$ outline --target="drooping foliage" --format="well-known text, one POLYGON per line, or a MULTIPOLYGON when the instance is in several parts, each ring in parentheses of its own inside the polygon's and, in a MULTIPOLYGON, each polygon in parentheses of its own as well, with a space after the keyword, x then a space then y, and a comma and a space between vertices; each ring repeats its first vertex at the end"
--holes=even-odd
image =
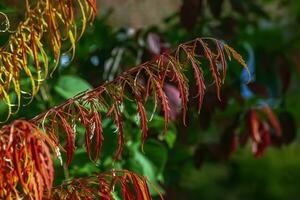
POLYGON ((125 72, 112 81, 104 84, 93 90, 82 93, 60 105, 55 107, 31 120, 35 124, 40 126, 43 130, 49 134, 62 151, 67 153, 67 164, 70 164, 74 153, 76 136, 77 136, 77 126, 83 126, 85 129, 85 145, 89 156, 93 161, 99 158, 104 137, 102 126, 102 121, 106 118, 110 118, 116 123, 118 138, 118 148, 115 157, 116 160, 120 155, 124 142, 123 123, 124 117, 122 113, 126 108, 124 102, 127 100, 136 102, 136 107, 142 131, 142 144, 147 136, 148 122, 152 118, 148 116, 145 106, 149 100, 154 102, 153 114, 158 108, 160 104, 160 112, 163 112, 165 123, 165 132, 168 127, 170 117, 169 112, 170 108, 167 95, 164 90, 165 83, 172 84, 177 87, 180 93, 183 121, 185 124, 189 97, 189 87, 187 78, 185 72, 190 66, 193 69, 197 91, 198 105, 198 110, 200 111, 205 93, 206 85, 204 78, 202 62, 207 62, 211 75, 212 80, 215 84, 217 96, 220 100, 220 88, 225 79, 226 73, 226 69, 225 52, 228 57, 236 60, 247 69, 247 67, 241 56, 229 46, 218 40, 210 38, 199 38, 190 42, 182 44, 171 54, 163 54, 154 60, 135 67, 125 72), (66 138, 66 143, 65 147, 61 146, 60 138, 66 138))
MULTIPOLYGON (((10 36, 6 44, 1 48, 0 55, 0 98, 8 107, 8 116, 17 111, 21 104, 22 93, 25 97, 32 99, 39 89, 40 83, 47 78, 49 72, 53 73, 59 62, 62 49, 65 44, 69 44, 72 58, 74 57, 76 43, 85 30, 87 23, 93 20, 96 14, 96 0, 39 0, 33 1, 25 0, 25 16, 24 20, 20 22, 16 30, 10 36), (25 89, 21 81, 27 78, 31 86, 25 89), (17 103, 13 102, 10 95, 12 90, 17 98, 17 103), (54 61, 49 59, 50 52, 45 49, 51 49, 54 61), (12 109, 13 104, 16 104, 17 109, 12 109), (79 18, 82 23, 78 23, 79 18)), ((10 24, 6 22, 7 30, 10 24)))
POLYGON ((4 126, 0 131, 0 199, 21 199, 21 197, 26 197, 32 199, 41 199, 45 196, 49 196, 51 193, 52 185, 54 177, 54 170, 50 153, 49 146, 54 148, 54 144, 46 134, 42 132, 33 124, 22 120, 15 120, 12 124, 4 126))
MULTIPOLYGON (((119 192, 122 199, 127 200, 135 199, 140 200, 152 200, 150 193, 149 186, 149 182, 151 186, 152 185, 158 194, 160 194, 155 186, 148 181, 146 177, 142 177, 132 172, 125 170, 118 171, 114 169, 113 171, 96 175, 90 177, 84 178, 80 178, 72 180, 54 188, 53 189, 53 194, 52 199, 57 199, 61 200, 68 199, 76 200, 83 199, 95 199, 102 198, 100 199, 110 200, 115 199, 113 195, 119 192)), ((160 195, 160 199, 164 198, 160 195)))
POLYGON ((127 170, 118 171, 114 169, 112 172, 99 174, 92 177, 75 179, 53 188, 54 170, 49 149, 49 147, 55 152, 55 145, 49 137, 30 122, 22 120, 15 120, 12 124, 4 126, 0 131, 0 198, 3 199, 57 199, 94 199, 100 197, 104 199, 114 199, 113 194, 119 189, 123 198, 128 199, 152 199, 149 190, 149 183, 153 186, 155 191, 160 194, 158 190, 152 183, 148 181, 146 177, 143 178, 136 174, 127 170))
MULTIPOLYGON (((268 106, 261 107, 261 99, 257 99, 255 101, 259 101, 259 106, 254 101, 253 99, 241 106, 241 108, 234 111, 235 114, 226 112, 237 105, 234 101, 240 97, 240 95, 233 95, 233 90, 238 90, 234 92, 240 93, 240 83, 236 80, 230 78, 231 85, 227 89, 226 86, 222 88, 222 95, 217 92, 217 96, 222 96, 222 103, 218 102, 213 91, 211 93, 210 90, 204 91, 208 84, 208 77, 213 79, 217 86, 223 83, 223 77, 226 76, 220 72, 225 72, 224 66, 226 66, 225 56, 222 56, 218 63, 219 63, 218 67, 211 67, 211 59, 204 58, 207 55, 209 56, 211 52, 208 52, 216 49, 216 52, 212 52, 213 54, 218 54, 219 48, 223 52, 226 53, 229 58, 232 57, 239 60, 242 65, 245 65, 245 63, 233 49, 220 42, 216 46, 213 40, 210 43, 205 39, 205 43, 208 43, 209 51, 200 53, 198 50, 196 51, 198 56, 194 59, 200 62, 205 67, 208 66, 212 73, 215 73, 220 70, 219 75, 215 75, 215 77, 221 76, 220 79, 216 81, 214 80, 214 74, 211 78, 209 74, 206 74, 206 71, 200 70, 192 63, 187 61, 188 60, 186 55, 182 56, 182 54, 185 54, 183 50, 180 51, 184 53, 179 53, 180 56, 181 64, 187 66, 184 68, 191 68, 195 75, 197 85, 193 84, 194 81, 190 80, 190 69, 181 71, 185 73, 183 74, 170 75, 169 70, 165 73, 168 74, 162 84, 162 92, 159 93, 157 91, 161 91, 155 88, 154 92, 153 87, 146 92, 143 89, 150 76, 143 69, 134 83, 141 84, 141 92, 138 92, 138 95, 135 94, 137 92, 133 91, 136 87, 132 87, 132 85, 126 84, 124 88, 115 88, 114 83, 109 83, 104 85, 106 92, 101 93, 101 98, 103 98, 106 103, 105 106, 99 106, 98 100, 93 100, 96 106, 91 109, 90 103, 83 97, 72 99, 69 104, 71 108, 71 113, 70 114, 66 107, 63 111, 59 105, 56 112, 56 108, 52 109, 48 117, 47 111, 46 114, 43 114, 41 119, 38 119, 39 117, 33 120, 34 123, 37 124, 44 130, 51 130, 54 135, 50 138, 54 140, 57 155, 60 155, 58 148, 62 150, 70 147, 78 150, 77 153, 81 151, 81 147, 76 148, 76 146, 81 146, 81 140, 79 141, 77 139, 81 138, 82 135, 82 125, 91 132, 85 133, 86 141, 86 146, 91 158, 96 161, 100 154, 102 143, 109 142, 107 136, 108 134, 119 135, 123 135, 130 131, 123 131, 123 127, 126 128, 128 127, 128 123, 126 121, 132 120, 132 115, 130 116, 130 120, 126 119, 128 117, 127 108, 132 107, 133 104, 136 107, 136 115, 139 116, 137 121, 139 122, 143 133, 146 133, 142 140, 145 140, 149 128, 150 132, 156 134, 151 125, 149 124, 152 118, 149 114, 152 110, 156 110, 169 119, 174 119, 171 112, 164 113, 164 107, 167 111, 177 106, 172 105, 172 99, 168 93, 168 86, 172 86, 176 91, 180 91, 180 93, 187 93, 186 98, 181 97, 181 102, 178 103, 181 107, 184 121, 188 121, 191 128, 188 129, 177 124, 178 128, 175 133, 172 132, 173 135, 183 135, 184 139, 180 138, 176 142, 176 151, 172 150, 172 155, 167 158, 171 165, 168 163, 167 166, 169 167, 164 169, 163 181, 167 192, 168 198, 181 198, 181 197, 190 198, 187 196, 190 195, 192 199, 195 194, 195 183, 199 183, 197 180, 202 180, 202 183, 206 176, 200 176, 201 178, 194 179, 198 177, 192 165, 190 166, 191 160, 188 160, 188 157, 190 157, 190 151, 185 154, 184 163, 174 153, 181 152, 181 150, 190 149, 189 147, 193 146, 193 150, 196 147, 202 151, 195 151, 194 159, 203 163, 204 157, 207 157, 207 152, 214 156, 219 160, 224 158, 222 156, 228 156, 237 148, 238 143, 243 147, 247 141, 251 140, 253 153, 258 157, 262 155, 268 145, 276 146, 275 145, 281 146, 283 143, 274 139, 284 136, 285 133, 292 134, 296 132, 295 127, 290 128, 293 120, 290 115, 285 115, 282 122, 281 114, 278 115, 279 119, 277 119, 275 113, 268 106), (220 141, 212 142, 212 138, 209 139, 208 143, 207 140, 203 141, 201 136, 201 143, 200 138, 196 138, 194 135, 200 135, 196 129, 193 122, 199 123, 197 118, 190 119, 191 116, 195 117, 193 112, 188 113, 186 116, 187 108, 191 111, 190 105, 185 108, 184 105, 187 105, 188 102, 192 100, 195 87, 198 89, 198 95, 196 97, 202 106, 203 96, 199 95, 199 83, 202 84, 202 94, 207 93, 202 107, 208 110, 202 110, 203 118, 200 119, 201 124, 205 124, 207 132, 223 132, 220 141), (124 98, 121 99, 122 103, 118 103, 119 114, 118 118, 116 118, 114 108, 112 108, 114 101, 119 101, 119 95, 117 95, 117 98, 111 99, 111 90, 112 94, 116 93, 119 94, 122 89, 124 98), (112 131, 106 133, 107 123, 105 122, 114 120, 115 122, 121 121, 123 123, 120 125, 110 124, 110 127, 117 127, 115 132, 112 131), (159 94, 165 93, 167 98, 168 106, 159 105, 162 107, 158 108, 158 105, 161 104, 161 98, 159 98, 159 94), (192 145, 189 140, 188 145, 185 145, 186 141, 185 133, 189 133, 189 138, 192 138, 192 145), (183 168, 188 174, 186 173, 179 179, 180 173, 178 177, 176 172, 182 171, 183 168), (155 102, 155 109, 146 106, 149 101, 155 102), (80 110, 80 115, 82 112, 86 118, 83 124, 81 117, 77 117, 80 110), (65 137, 67 140, 74 140, 68 144, 64 148, 59 145, 65 145, 65 137), (223 115, 221 120, 219 116, 215 117, 220 111, 226 115, 225 118, 223 115), (55 115, 61 115, 62 112, 65 122, 55 115), (74 132, 66 132, 65 127, 69 129, 72 128, 74 132), (182 183, 188 183, 189 186, 184 185, 184 190, 181 187, 182 183), (184 80, 184 84, 179 84, 179 81, 176 80, 184 80), (188 187, 192 188, 192 191, 185 191, 188 187), (52 119, 55 129, 51 127, 52 119), (174 188, 175 193, 172 195, 172 188, 174 188), (280 124, 286 122, 282 125, 282 134, 280 124), (95 119, 96 117, 94 117, 97 114, 99 119, 95 119), (99 137, 99 132, 103 135, 99 137), (228 153, 223 151, 228 149, 228 153), (144 94, 150 94, 143 97, 144 94), (70 105, 76 103, 76 106, 70 105), (102 134, 105 128, 105 134, 102 134), (198 76, 196 74, 201 74, 201 76, 198 76), (176 177, 173 175, 175 171, 176 177), (210 96, 213 96, 213 101, 210 96), (170 176, 172 181, 169 181, 170 176), (170 80, 172 76, 174 79, 170 80), (202 80, 205 77, 205 81, 202 80), (95 114, 89 114, 95 112, 95 114), (110 118, 108 121, 106 118, 110 118), (105 141, 103 140, 105 136, 105 141), (189 165, 187 169, 187 164, 189 165), (213 111, 210 109, 213 108, 213 111), (285 128, 288 127, 288 130, 285 128)), ((224 6, 224 1, 220 0, 206 2, 206 1, 196 0, 197 1, 189 0, 183 2, 188 2, 191 6, 185 3, 184 5, 186 8, 182 9, 182 12, 185 12, 185 16, 183 15, 182 23, 195 23, 197 21, 202 23, 197 25, 199 27, 195 32, 207 34, 208 31, 211 35, 221 34, 224 39, 233 41, 242 39, 239 37, 241 35, 253 35, 253 37, 259 41, 255 42, 249 39, 249 36, 243 37, 244 44, 249 42, 251 46, 248 46, 251 50, 247 49, 248 55, 249 55, 247 63, 253 67, 253 62, 251 63, 251 51, 252 47, 255 53, 256 61, 255 65, 256 65, 257 70, 265 69, 265 73, 270 75, 270 73, 275 74, 278 72, 278 69, 274 70, 274 64, 282 65, 279 68, 283 68, 285 72, 289 70, 286 63, 281 64, 282 55, 292 54, 283 46, 287 47, 292 45, 280 45, 281 43, 276 37, 276 43, 268 42, 271 43, 271 48, 264 42, 261 39, 262 35, 256 26, 256 23, 254 22, 249 25, 247 20, 245 22, 244 17, 236 17, 238 13, 232 10, 231 14, 224 16, 220 11, 222 5, 224 6), (204 9, 203 4, 210 7, 211 12, 201 12, 209 15, 208 19, 199 14, 199 11, 204 9), (244 30, 243 24, 245 23, 253 29, 251 34, 249 33, 249 29, 245 29, 247 34, 241 34, 239 29, 244 30), (279 55, 272 52, 268 52, 269 50, 280 46, 281 50, 279 55), (202 22, 214 21, 211 14, 218 16, 217 20, 219 25, 215 23, 203 23, 202 22), (196 20, 197 17, 201 20, 196 20), (226 27, 226 29, 219 27, 226 27), (188 17, 193 15, 194 17, 188 17), (204 30, 199 30, 199 28, 204 30), (263 59, 260 58, 260 55, 263 59)), ((88 199, 92 197, 94 199, 98 197, 106 199, 112 198, 112 196, 121 196, 122 193, 120 192, 123 185, 118 184, 119 185, 112 188, 117 188, 117 191, 111 191, 113 193, 104 197, 102 196, 100 190, 94 190, 94 188, 100 186, 100 183, 97 178, 98 176, 105 176, 103 174, 88 178, 77 179, 75 181, 70 181, 62 185, 54 188, 53 196, 49 196, 46 189, 44 199, 54 199, 55 196, 56 198, 75 199, 75 196, 82 199, 88 199)), ((252 17, 253 13, 245 9, 245 4, 250 4, 248 1, 241 1, 230 0, 226 2, 226 7, 228 6, 235 8, 234 6, 237 5, 241 11, 240 14, 243 16, 251 15, 252 17)), ((228 177, 231 188, 240 188, 240 187, 236 187, 238 182, 238 185, 244 187, 243 181, 240 180, 238 173, 242 173, 238 171, 245 171, 246 174, 249 174, 247 170, 238 170, 240 167, 235 164, 229 166, 234 168, 234 173, 231 173, 239 182, 236 181, 236 183, 232 183, 232 178, 230 176, 228 177)), ((76 74, 82 74, 82 71, 87 73, 96 75, 88 80, 98 80, 99 73, 94 73, 87 69, 85 64, 79 63, 81 65, 83 70, 76 74)), ((272 97, 271 106, 281 113, 282 105, 286 106, 286 102, 280 103, 281 105, 277 107, 277 103, 274 104, 274 93, 269 97, 272 97)), ((107 183, 112 185, 113 182, 113 176, 117 173, 115 171, 107 174, 103 179, 108 178, 107 183)), ((174 28, 169 31, 172 32, 173 35, 182 35, 182 30, 176 26, 176 30, 174 28)), ((99 47, 101 49, 101 53, 97 52, 97 54, 94 53, 89 53, 94 58, 100 55, 100 60, 106 60, 101 57, 103 55, 103 47, 99 47)), ((263 96, 267 96, 268 99, 268 91, 270 95, 272 91, 277 90, 273 88, 271 89, 269 88, 270 85, 266 86, 263 96)), ((257 72, 254 75, 255 84, 257 84, 258 78, 269 77, 257 72)), ((216 179, 214 177, 218 176, 218 174, 222 176, 224 173, 212 173, 207 180, 212 180, 214 183, 216 179)), ((130 160, 130 162, 135 159, 130 160, 133 156, 128 159, 126 152, 122 161, 122 166, 130 160)), ((252 92, 258 89, 261 89, 252 83, 251 85, 248 85, 252 92)), ((286 81, 290 78, 283 77, 283 88, 286 91, 287 88, 286 81)), ((81 173, 71 171, 73 170, 73 168, 69 169, 72 177, 75 177, 81 173)), ((22 88, 23 93, 28 92, 31 89, 22 85, 22 88)), ((278 82, 278 77, 272 76, 269 76, 272 81, 278 82)), ((78 159, 79 162, 74 160, 73 164, 76 169, 78 163, 81 163, 81 159, 78 159)), ((135 126, 130 129, 134 135, 136 130, 140 128, 135 126)), ((134 192, 134 184, 132 188, 131 181, 129 178, 127 183, 134 192)), ((93 64, 92 67, 99 66, 97 69, 101 68, 102 63, 99 64, 90 63, 93 64)), ((9 20, 7 19, 8 24, 3 31, 9 31, 9 20)), ((29 62, 34 64, 34 59, 29 56, 29 62)), ((119 176, 124 178, 124 173, 118 171, 119 176)), ((43 62, 41 53, 39 53, 39 61, 43 62)), ((176 120, 181 113, 176 110, 176 120)), ((230 190, 230 196, 235 196, 234 191, 230 190)), ((244 168, 244 169, 248 169, 250 165, 248 162, 244 168)), ((249 180, 247 177, 245 181, 248 188, 249 180)), ((172 42, 170 38, 164 38, 166 41, 172 42)), ((267 184, 269 188, 272 188, 274 184, 267 184)), ((143 162, 141 166, 146 168, 146 163, 143 162)), ((286 73, 277 73, 285 77, 286 73)), ((148 157, 147 149, 148 145, 144 146, 148 157)), ((161 123, 156 128, 161 130, 161 123)), ((286 170, 280 170, 281 168, 276 168, 277 171, 286 171, 286 170)), ((203 184, 198 185, 205 190, 206 187, 203 187, 203 184)), ((25 200, 28 195, 21 195, 25 200)), ((240 190, 238 189, 236 190, 238 194, 241 195, 240 190)), ((106 36, 105 44, 109 43, 106 41, 106 39, 111 37, 106 36)), ((10 103, 12 104, 15 100, 10 99, 10 103)), ((177 39, 173 42, 177 43, 178 37, 173 37, 177 39)), ((209 137, 214 137, 214 134, 209 134, 209 137)), ((217 185, 213 191, 218 191, 217 185)), ((255 21, 258 21, 259 17, 255 17, 255 21)), ((155 116, 154 125, 158 116, 155 116)), ((269 33, 266 38, 271 38, 269 33)), ((14 87, 13 82, 11 82, 11 87, 14 87)), ((22 192, 21 187, 16 187, 22 192)), ((87 39, 95 43, 95 40, 87 39)), ((213 157, 209 156, 209 159, 211 161, 213 157)), ((255 183, 256 180, 255 177, 252 178, 255 183)), ((32 64, 31 69, 36 67, 32 64)), ((250 8, 256 9, 254 5, 250 8)), ((178 58, 176 57, 176 51, 173 57, 178 58)), ((120 179, 113 183, 120 182, 120 179)), ((263 187, 256 187, 258 190, 263 187)), ((280 193, 281 197, 283 196, 284 193, 280 193)), ((157 62, 155 68, 159 66, 157 62)), ((153 73, 158 76, 158 72, 153 73)), ((66 151, 69 156, 70 151, 66 151)), ((271 178, 275 180, 273 174, 271 178)), ((288 192, 292 197, 292 192, 288 192)), ((69 41, 66 42, 66 46, 68 45, 69 41)), ((38 85, 39 81, 34 82, 38 85)), ((271 194, 269 189, 266 191, 271 194)), ((273 42, 274 38, 269 40, 273 42)), ((263 169, 269 169, 268 166, 263 169)), ((10 181, 10 179, 5 179, 6 181, 10 181)), ((99 34, 95 34, 97 38, 99 34)), ((47 44, 42 40, 43 44, 47 44)), ((269 173, 265 173, 265 175, 269 175, 269 173)), ((226 181, 222 179, 222 183, 226 181)), ((223 9, 228 12, 228 9, 223 9)), ((81 57, 86 57, 86 54, 81 57)), ((30 78, 27 78, 27 83, 30 78)), ((293 107, 293 110, 298 110, 293 107)), ((89 166, 94 166, 92 163, 89 166)), ((209 184, 209 181, 204 181, 209 184)), ((186 28, 192 29, 188 26, 186 28)), ((131 48, 137 50, 138 48, 131 48)), ((166 64, 163 62, 162 66, 166 64)), ((33 71, 34 75, 37 73, 33 71)), ((201 133, 203 131, 201 126, 201 133)), ((285 158, 289 156, 282 156, 285 158)), ((259 176, 260 179, 264 177, 259 176)), ((200 192, 202 196, 204 193, 200 192)), ((77 13, 80 10, 76 10, 77 13)), ((160 61, 160 58, 156 60, 160 61)), ((278 87, 281 87, 280 83, 278 87)), ((106 151, 106 148, 102 149, 106 151)), ((180 154, 180 157, 184 157, 180 154)), ((280 157, 277 154, 276 157, 280 157)), ((103 161, 105 162, 104 158, 101 162, 103 161)), ((286 191, 292 191, 290 189, 286 191)), ((270 32, 268 28, 268 33, 270 32)), ((180 40, 185 40, 182 38, 180 40)), ((201 106, 199 106, 200 111, 201 106)), ((9 112, 14 112, 14 110, 9 112)), ((161 149, 158 150, 159 153, 161 149)), ((245 157, 240 155, 240 157, 245 157)), ((235 158, 233 159, 235 163, 235 158)), ((91 167, 88 168, 89 171, 91 167)), ((253 174, 255 176, 255 173, 257 170, 253 174)), ((265 170, 265 171, 270 171, 270 170, 265 170)), ((264 197, 263 192, 262 197, 264 197)))
POLYGON ((152 120, 148 115, 146 106, 149 101, 154 104, 152 116, 158 109, 164 116, 165 132, 168 128, 170 117, 170 106, 164 87, 166 83, 175 85, 180 93, 183 122, 185 124, 188 104, 190 97, 188 79, 185 72, 189 67, 194 71, 195 85, 197 89, 198 108, 200 112, 207 84, 204 78, 203 66, 207 66, 211 74, 211 79, 215 85, 217 97, 221 100, 220 88, 224 82, 226 75, 226 54, 229 59, 233 58, 247 69, 244 61, 238 53, 226 44, 218 40, 210 38, 199 38, 189 42, 182 44, 171 54, 164 53, 153 60, 130 69, 111 81, 103 84, 97 88, 84 92, 65 102, 34 118, 30 122, 22 121, 15 121, 10 125, 4 126, 1 132, 1 147, 2 155, 1 160, 2 180, 0 189, 2 197, 28 197, 37 199, 46 198, 56 198, 60 199, 101 197, 111 199, 116 185, 120 186, 122 196, 126 199, 132 199, 134 195, 132 189, 138 199, 151 199, 146 178, 142 178, 128 171, 114 171, 110 174, 105 174, 85 179, 77 179, 54 189, 53 194, 51 192, 54 172, 49 150, 49 146, 61 160, 61 151, 66 152, 67 166, 71 163, 75 148, 77 133, 77 126, 83 126, 85 130, 85 147, 90 158, 95 161, 99 158, 104 137, 102 123, 105 118, 110 118, 114 121, 117 128, 118 140, 118 146, 115 158, 120 157, 125 138, 123 128, 125 101, 136 101, 136 110, 138 114, 142 132, 142 141, 143 145, 148 133, 148 121, 152 120), (65 147, 62 146, 61 138, 65 138, 65 147), (22 191, 17 190, 22 186, 22 191), (39 131, 38 127, 45 132, 39 131))

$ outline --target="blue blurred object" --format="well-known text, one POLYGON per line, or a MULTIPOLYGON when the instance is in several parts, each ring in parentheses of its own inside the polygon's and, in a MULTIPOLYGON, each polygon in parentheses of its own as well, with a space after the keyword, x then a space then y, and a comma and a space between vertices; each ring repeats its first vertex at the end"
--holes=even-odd
MULTIPOLYGON (((249 73, 250 71, 251 78, 250 82, 254 82, 255 80, 255 57, 253 49, 250 44, 245 42, 244 44, 244 48, 245 48, 248 54, 248 57, 247 62, 249 73)), ((244 69, 241 74, 242 85, 241 86, 241 93, 244 98, 247 99, 251 98, 253 95, 252 91, 251 91, 247 85, 249 82, 249 75, 247 71, 247 70, 244 69)))

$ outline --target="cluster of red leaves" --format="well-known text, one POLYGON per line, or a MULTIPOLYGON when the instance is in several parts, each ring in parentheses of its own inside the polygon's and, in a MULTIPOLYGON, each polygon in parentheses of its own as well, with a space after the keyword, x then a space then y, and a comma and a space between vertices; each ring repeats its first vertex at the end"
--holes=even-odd
MULTIPOLYGON (((295 140, 297 127, 293 116, 289 112, 285 111, 276 110, 267 104, 263 104, 260 102, 259 106, 254 106, 249 109, 243 109, 235 113, 231 113, 230 118, 226 117, 218 118, 220 117, 212 118, 213 115, 217 116, 216 112, 224 112, 230 106, 229 99, 233 99, 244 108, 247 107, 246 102, 248 100, 243 99, 240 93, 235 91, 233 87, 228 86, 222 88, 223 93, 222 102, 219 103, 213 92, 208 91, 203 105, 203 109, 199 118, 200 126, 203 131, 207 131, 212 123, 219 122, 218 127, 220 130, 220 136, 219 140, 215 142, 203 143, 199 144, 196 149, 194 155, 194 159, 196 167, 201 167, 205 159, 210 158, 214 158, 218 161, 228 160, 238 148, 244 147, 249 143, 251 143, 253 155, 257 158, 261 157, 266 152, 267 148, 273 147, 278 148, 289 144, 294 140, 295 140)), ((180 133, 186 133, 185 128, 180 133)))
POLYGON ((21 199, 21 197, 27 197, 31 199, 42 199, 44 195, 49 196, 51 193, 52 184, 54 176, 54 170, 48 146, 49 144, 53 144, 46 134, 41 132, 35 125, 25 121, 18 120, 9 125, 4 126, 0 131, 0 199, 21 199), (47 191, 45 194, 45 188, 47 191))
MULTIPOLYGON (((217 149, 216 154, 221 154, 218 156, 222 156, 227 159, 238 147, 238 145, 242 146, 242 147, 246 145, 248 140, 250 139, 252 144, 252 151, 256 158, 261 157, 264 153, 267 147, 272 146, 280 146, 289 142, 289 138, 285 135, 288 130, 282 131, 282 127, 286 129, 284 122, 280 120, 270 107, 268 105, 264 105, 264 106, 256 108, 252 108, 245 113, 245 118, 241 118, 246 122, 244 128, 240 130, 238 124, 241 124, 236 120, 240 117, 233 121, 232 125, 227 128, 224 132, 220 140, 220 143, 215 145, 216 149, 217 149), (237 134, 241 131, 239 135, 237 134)), ((203 154, 203 146, 198 152, 202 151, 201 153, 203 154)), ((291 123, 292 127, 294 125, 291 123)))
POLYGON ((74 200, 87 199, 100 199, 110 200, 115 199, 113 193, 117 194, 118 191, 124 200, 130 200, 134 199, 141 200, 152 200, 149 189, 149 182, 160 196, 160 199, 163 199, 156 187, 148 181, 146 177, 142 177, 132 172, 126 170, 118 171, 114 170, 114 171, 106 173, 102 173, 91 177, 75 179, 71 181, 56 187, 52 190, 52 195, 51 199, 57 199, 61 200, 70 199, 74 200))
POLYGON ((146 177, 142 178, 136 174, 126 170, 118 171, 114 170, 109 173, 103 173, 92 177, 76 179, 56 187, 52 188, 54 173, 53 165, 49 149, 49 145, 54 151, 55 145, 51 139, 46 134, 42 132, 34 125, 28 121, 18 120, 11 124, 3 127, 0 131, 0 199, 20 199, 24 198, 41 200, 42 199, 95 199, 100 197, 104 199, 114 199, 113 195, 116 191, 120 190, 123 199, 133 199, 136 197, 138 200, 151 199, 148 185, 150 183, 159 195, 163 199, 156 187, 148 181, 146 177))
POLYGON ((63 43, 70 43, 72 53, 74 57, 75 45, 83 33, 88 22, 94 19, 96 12, 96 0, 39 0, 33 1, 25 0, 25 18, 11 36, 5 46, 1 47, 0 56, 0 99, 4 101, 8 107, 8 118, 13 112, 17 112, 21 103, 21 94, 27 93, 32 99, 39 89, 40 83, 48 76, 49 64, 48 55, 45 50, 45 40, 49 42, 48 48, 52 50, 54 59, 55 66, 53 66, 52 72, 54 71, 59 62, 63 43), (23 91, 26 89, 21 87, 20 80, 27 76, 31 83, 31 87, 30 91, 23 91), (12 89, 17 97, 17 110, 13 111, 12 108, 13 103, 9 94, 12 89), (79 12, 82 23, 78 28, 77 19, 74 14, 79 12))
POLYGON ((249 130, 248 136, 251 137, 252 141, 252 150, 256 157, 260 157, 264 152, 267 147, 272 143, 271 138, 272 134, 271 133, 271 129, 273 129, 275 134, 279 137, 281 136, 281 126, 279 121, 277 117, 273 112, 269 106, 264 106, 261 110, 265 115, 267 119, 268 120, 263 120, 259 115, 258 110, 252 109, 248 112, 247 117, 248 124, 249 130))
POLYGON ((216 87, 218 97, 220 100, 220 88, 225 79, 226 64, 224 51, 231 60, 231 56, 247 69, 245 62, 237 52, 227 45, 215 39, 207 38, 199 38, 187 43, 181 44, 173 54, 163 54, 154 60, 140 65, 125 72, 112 81, 104 84, 93 90, 82 93, 60 105, 55 107, 33 119, 33 123, 42 127, 62 150, 67 152, 67 165, 71 162, 75 147, 76 133, 76 125, 85 127, 85 144, 88 154, 92 160, 97 160, 100 154, 103 140, 102 121, 106 118, 111 118, 115 122, 119 136, 118 145, 118 149, 115 156, 116 160, 120 155, 124 141, 123 124, 123 118, 124 100, 135 101, 140 121, 142 132, 142 143, 144 143, 148 129, 148 119, 145 106, 150 98, 155 104, 153 113, 156 111, 159 103, 165 120, 165 131, 168 127, 169 121, 169 112, 170 108, 168 98, 165 92, 164 87, 165 83, 176 85, 180 93, 181 102, 182 107, 183 121, 185 124, 185 117, 187 112, 189 96, 189 87, 185 71, 189 66, 193 69, 196 83, 198 103, 199 112, 200 111, 206 88, 202 69, 201 62, 207 62, 212 75, 212 79, 216 87), (62 148, 60 138, 66 137, 66 146, 62 148), (220 72, 220 67, 222 70, 222 76, 220 72), (214 47, 215 52, 210 48, 214 47), (92 155, 94 151, 96 155, 92 155), (91 141, 95 139, 94 143, 91 141))

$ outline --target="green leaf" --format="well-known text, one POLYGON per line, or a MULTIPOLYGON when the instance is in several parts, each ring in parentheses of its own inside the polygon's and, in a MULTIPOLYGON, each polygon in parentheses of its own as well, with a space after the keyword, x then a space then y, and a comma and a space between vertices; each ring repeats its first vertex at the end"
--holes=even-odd
POLYGON ((144 148, 145 156, 154 164, 157 169, 157 173, 163 173, 167 160, 168 156, 168 152, 165 146, 161 143, 155 140, 151 139, 147 140, 144 146, 144 148))
POLYGON ((172 131, 167 131, 167 133, 165 135, 165 140, 169 148, 173 148, 175 144, 177 137, 176 132, 172 131))
MULTIPOLYGON (((134 157, 134 158, 138 164, 139 163, 142 167, 143 172, 142 174, 148 178, 156 187, 157 185, 157 187, 161 193, 164 193, 164 191, 159 185, 157 181, 157 179, 155 171, 155 167, 151 161, 148 158, 138 151, 136 151, 134 157)), ((151 187, 150 186, 150 191, 151 195, 157 195, 157 192, 151 187)))
POLYGON ((92 88, 92 87, 88 82, 84 80, 79 77, 71 75, 61 76, 57 84, 54 89, 58 94, 66 99, 72 98, 73 97, 79 93, 88 90, 92 88))

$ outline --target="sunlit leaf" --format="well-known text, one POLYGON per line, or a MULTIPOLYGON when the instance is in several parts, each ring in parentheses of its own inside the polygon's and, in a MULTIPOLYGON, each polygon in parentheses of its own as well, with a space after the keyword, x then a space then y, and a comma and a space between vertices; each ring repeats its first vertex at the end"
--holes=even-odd
POLYGON ((25 2, 25 18, 13 32, 6 43, 1 49, 0 56, 0 98, 9 108, 8 113, 8 117, 13 113, 18 111, 21 104, 22 94, 30 95, 30 101, 38 91, 41 84, 48 76, 50 70, 52 75, 59 63, 60 57, 63 50, 63 43, 69 44, 70 48, 69 51, 72 51, 72 59, 74 56, 76 43, 79 39, 84 31, 88 22, 93 20, 96 14, 96 0, 61 0, 58 2, 50 0, 38 0, 31 3, 27 0, 25 2), (20 84, 20 80, 25 78, 30 79, 31 85, 31 89, 26 91, 25 87, 20 84), (17 102, 11 102, 8 94, 13 91, 17 97, 17 102), (49 59, 50 52, 46 52, 46 48, 51 50, 54 58, 54 62, 49 59), (76 7, 80 7, 81 11, 81 16, 75 16, 76 11, 76 7), (76 22, 82 17, 82 25, 76 22), (13 104, 16 104, 16 109, 12 109, 13 104), (49 64, 54 63, 54 66, 49 64))

